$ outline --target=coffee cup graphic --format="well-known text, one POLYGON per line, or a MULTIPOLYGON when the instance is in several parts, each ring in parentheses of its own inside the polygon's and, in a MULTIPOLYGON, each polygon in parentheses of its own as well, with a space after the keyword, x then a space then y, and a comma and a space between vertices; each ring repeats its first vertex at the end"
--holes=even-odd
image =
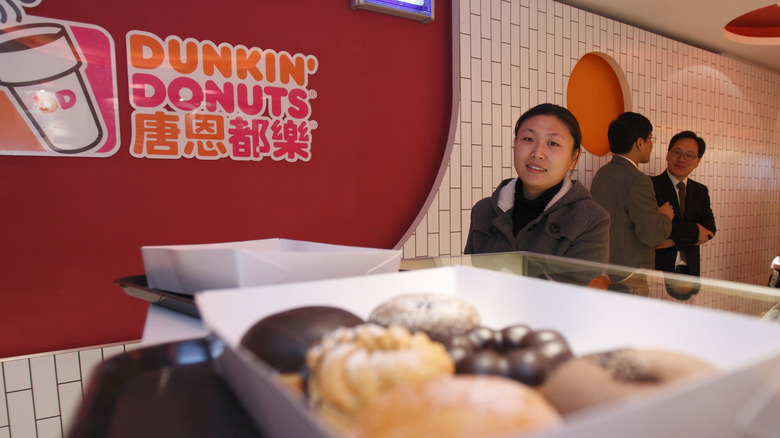
POLYGON ((57 23, 34 23, 0 30, 0 86, 5 86, 14 98, 18 106, 25 114, 29 124, 40 136, 47 147, 56 152, 67 154, 74 154, 86 151, 99 144, 103 136, 103 129, 95 110, 95 106, 81 72, 82 63, 79 52, 65 27, 57 23))

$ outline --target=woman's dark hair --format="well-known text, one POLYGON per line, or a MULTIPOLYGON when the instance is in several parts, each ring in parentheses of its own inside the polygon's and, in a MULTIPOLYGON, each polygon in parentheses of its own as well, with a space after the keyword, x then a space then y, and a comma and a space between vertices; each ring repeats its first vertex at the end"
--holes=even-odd
POLYGON ((567 126, 574 141, 573 151, 577 150, 581 147, 582 135, 581 130, 578 122, 574 115, 567 109, 561 106, 549 103, 542 103, 528 110, 520 116, 515 125, 514 132, 516 138, 520 127, 524 121, 536 116, 543 115, 555 116, 557 118, 567 126))
POLYGON ((694 132, 690 131, 682 131, 672 137, 670 141, 668 146, 668 150, 670 150, 676 142, 682 139, 687 138, 693 139, 697 142, 698 148, 698 157, 701 158, 705 152, 706 146, 705 142, 702 138, 697 136, 694 132))
POLYGON ((610 124, 608 128, 608 139, 611 152, 615 154, 625 154, 631 151, 635 142, 640 138, 647 140, 652 132, 652 125, 646 117, 640 114, 632 112, 625 112, 610 124))

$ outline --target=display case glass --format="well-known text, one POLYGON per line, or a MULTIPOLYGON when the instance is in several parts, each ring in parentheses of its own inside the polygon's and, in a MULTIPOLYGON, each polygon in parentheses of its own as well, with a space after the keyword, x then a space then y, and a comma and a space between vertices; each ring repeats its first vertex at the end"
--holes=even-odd
POLYGON ((636 295, 654 299, 673 301, 683 304, 734 312, 776 322, 780 321, 780 289, 653 270, 639 269, 526 252, 509 252, 488 254, 445 256, 426 258, 405 259, 401 261, 400 270, 410 270, 461 265, 471 266, 588 287, 616 293, 636 295))

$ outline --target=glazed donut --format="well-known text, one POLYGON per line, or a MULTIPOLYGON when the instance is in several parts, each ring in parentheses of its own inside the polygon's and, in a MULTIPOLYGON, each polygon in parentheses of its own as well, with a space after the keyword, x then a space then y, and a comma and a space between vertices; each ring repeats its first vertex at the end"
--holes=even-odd
POLYGON ((537 392, 526 386, 506 378, 491 376, 456 376, 449 378, 440 378, 394 388, 381 396, 367 406, 355 422, 350 432, 354 438, 411 438, 426 437, 449 438, 476 438, 519 434, 557 426, 560 422, 560 416, 550 404, 537 392))
POLYGON ((713 365, 693 357, 680 353, 662 350, 619 349, 611 351, 587 355, 563 363, 551 374, 542 390, 543 394, 560 413, 567 413, 603 403, 656 390, 694 376, 712 374, 718 371, 713 365))
POLYGON ((371 323, 349 328, 341 328, 326 334, 308 350, 306 358, 309 371, 307 386, 310 407, 337 431, 344 430, 364 407, 383 392, 396 386, 452 375, 455 366, 441 343, 431 341, 425 333, 410 333, 405 327, 393 326, 386 328, 371 323))
POLYGON ((387 327, 394 325, 402 326, 413 332, 421 331, 426 333, 434 341, 442 342, 454 336, 465 333, 480 325, 480 317, 478 312, 474 307, 457 296, 445 294, 431 293, 411 293, 397 296, 381 304, 372 311, 367 322, 387 327))

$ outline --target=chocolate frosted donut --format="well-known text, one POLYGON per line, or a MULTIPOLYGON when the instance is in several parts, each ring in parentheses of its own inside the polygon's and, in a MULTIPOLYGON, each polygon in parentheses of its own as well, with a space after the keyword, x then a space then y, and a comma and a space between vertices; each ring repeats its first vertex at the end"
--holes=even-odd
POLYGON ((304 368, 306 350, 319 338, 326 333, 341 327, 352 327, 363 323, 363 319, 341 308, 325 306, 308 306, 293 309, 271 315, 259 321, 248 330, 242 338, 241 345, 251 351, 262 360, 281 373, 298 373, 304 368))
POLYGON ((467 332, 480 325, 480 317, 478 312, 473 306, 456 296, 444 294, 430 293, 412 293, 397 296, 381 304, 372 311, 367 321, 386 327, 397 325, 404 327, 413 332, 423 331, 434 341, 442 342, 450 338, 467 332))
POLYGON ((484 374, 508 377, 530 386, 537 386, 543 383, 549 375, 560 363, 574 357, 564 337, 556 331, 547 329, 535 330, 526 325, 514 325, 498 331, 485 327, 478 327, 463 335, 456 336, 445 342, 447 349, 456 365, 456 373, 461 374, 484 374))
POLYGON ((587 355, 568 361, 556 369, 548 379, 542 391, 546 398, 563 414, 591 406, 661 388, 665 386, 696 375, 707 375, 717 371, 714 366, 706 362, 681 353, 661 350, 648 350, 623 349, 587 355))

